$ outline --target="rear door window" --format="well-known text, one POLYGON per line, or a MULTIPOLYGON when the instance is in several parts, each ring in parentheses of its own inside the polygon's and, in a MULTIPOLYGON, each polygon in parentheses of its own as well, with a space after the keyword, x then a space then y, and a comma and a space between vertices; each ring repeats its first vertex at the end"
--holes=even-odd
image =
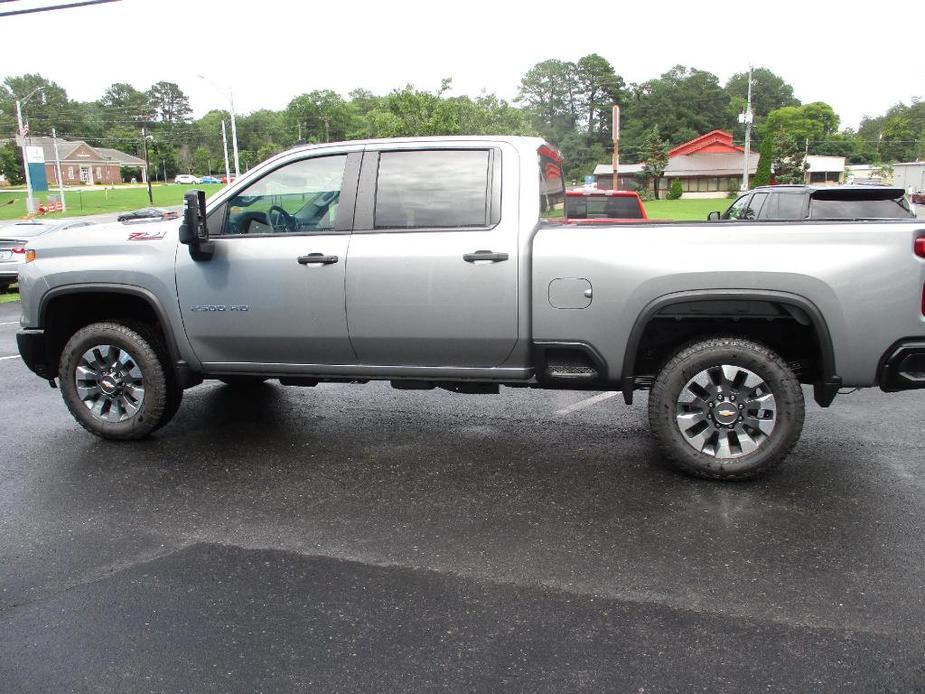
POLYGON ((769 197, 762 209, 761 218, 768 220, 798 220, 804 218, 804 207, 805 195, 799 194, 775 193, 769 197))
POLYGON ((489 226, 491 215, 490 175, 492 151, 480 149, 460 150, 426 150, 382 152, 379 161, 374 220, 374 229, 454 228, 489 226))

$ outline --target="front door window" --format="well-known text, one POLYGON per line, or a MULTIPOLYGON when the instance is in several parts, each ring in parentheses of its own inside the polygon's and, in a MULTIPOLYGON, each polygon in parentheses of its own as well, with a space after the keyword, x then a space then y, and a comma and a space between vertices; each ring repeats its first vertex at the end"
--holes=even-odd
POLYGON ((334 230, 347 157, 347 155, 337 155, 302 160, 280 168, 268 174, 230 199, 222 233, 228 235, 298 233, 334 230))

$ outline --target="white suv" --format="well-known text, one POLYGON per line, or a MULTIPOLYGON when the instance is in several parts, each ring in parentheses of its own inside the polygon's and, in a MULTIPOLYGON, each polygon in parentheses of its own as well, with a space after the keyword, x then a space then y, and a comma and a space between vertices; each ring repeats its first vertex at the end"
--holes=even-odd
POLYGON ((188 174, 180 174, 175 177, 175 183, 180 184, 200 184, 200 179, 194 175, 188 174))

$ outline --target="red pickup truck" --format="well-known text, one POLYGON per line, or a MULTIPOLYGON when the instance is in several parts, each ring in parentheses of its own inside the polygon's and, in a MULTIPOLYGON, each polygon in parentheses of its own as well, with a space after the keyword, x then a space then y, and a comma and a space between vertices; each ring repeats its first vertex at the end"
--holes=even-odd
POLYGON ((566 191, 565 208, 565 222, 578 224, 636 222, 647 219, 647 214, 639 196, 636 192, 590 189, 566 191))

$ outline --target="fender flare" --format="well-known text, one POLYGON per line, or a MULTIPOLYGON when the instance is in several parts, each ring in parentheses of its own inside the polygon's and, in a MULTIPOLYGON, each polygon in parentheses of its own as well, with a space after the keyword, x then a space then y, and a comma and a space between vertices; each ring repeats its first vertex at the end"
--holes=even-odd
POLYGON ((698 301, 717 301, 740 300, 763 301, 781 304, 802 310, 809 318, 819 340, 819 353, 822 372, 822 379, 814 384, 814 398, 821 407, 829 407, 841 385, 841 378, 837 376, 832 338, 823 314, 813 302, 800 295, 773 290, 735 289, 709 289, 684 291, 662 295, 649 302, 641 311, 635 321, 626 346, 621 374, 621 390, 627 404, 632 404, 634 387, 634 371, 637 352, 645 329, 654 316, 662 310, 673 305, 698 301))
POLYGON ((157 296, 147 289, 135 286, 112 283, 81 283, 64 285, 52 288, 42 296, 39 309, 39 327, 44 329, 46 325, 46 314, 48 306, 52 300, 61 296, 73 294, 94 293, 122 294, 139 298, 149 305, 157 317, 172 361, 177 369, 187 368, 186 363, 180 355, 172 325, 166 312, 157 296))

